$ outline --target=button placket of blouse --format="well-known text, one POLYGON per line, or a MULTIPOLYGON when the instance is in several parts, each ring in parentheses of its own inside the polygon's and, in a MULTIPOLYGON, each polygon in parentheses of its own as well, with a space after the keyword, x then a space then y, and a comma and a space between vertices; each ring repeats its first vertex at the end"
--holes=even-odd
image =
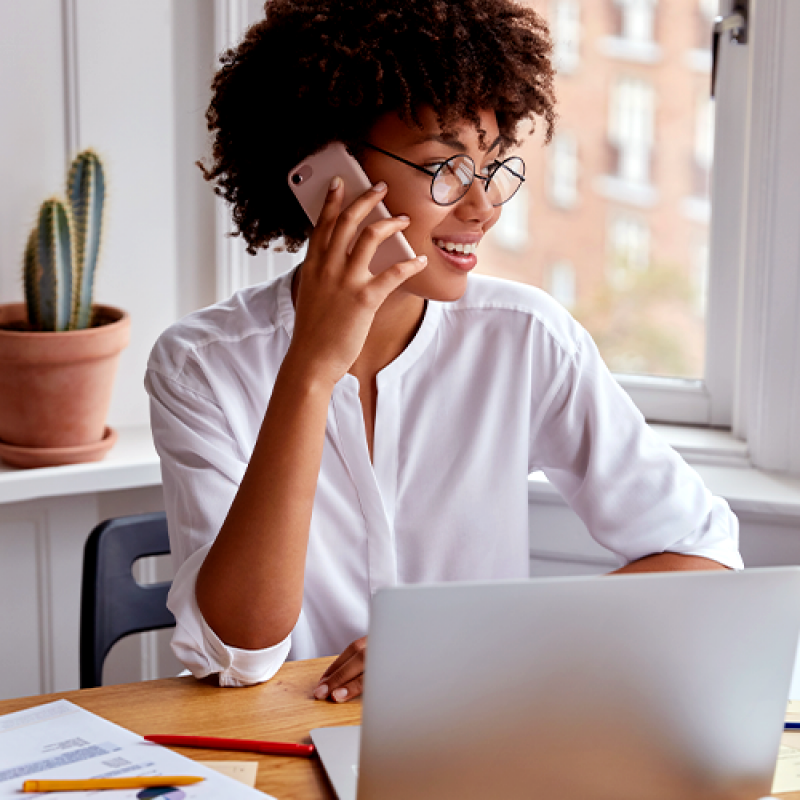
POLYGON ((336 386, 332 400, 337 427, 347 467, 354 481, 366 529, 369 589, 371 594, 383 587, 395 585, 397 581, 397 562, 392 528, 380 487, 368 451, 362 408, 359 396, 359 383, 356 377, 348 374, 336 386))
POLYGON ((377 398, 373 447, 373 468, 376 481, 380 491, 387 519, 392 535, 393 544, 396 548, 394 529, 398 475, 398 440, 401 411, 399 394, 400 386, 398 380, 391 380, 391 375, 381 371, 377 376, 377 398))

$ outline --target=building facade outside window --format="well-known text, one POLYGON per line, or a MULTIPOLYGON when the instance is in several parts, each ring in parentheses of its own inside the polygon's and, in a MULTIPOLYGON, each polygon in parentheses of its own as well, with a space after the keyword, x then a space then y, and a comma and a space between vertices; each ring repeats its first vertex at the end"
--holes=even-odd
MULTIPOLYGON (((580 70, 556 75, 559 118, 555 136, 547 148, 538 134, 523 144, 521 154, 526 159, 526 212, 521 207, 503 209, 497 232, 482 243, 477 271, 541 286, 559 299, 591 333, 612 370, 623 376, 634 370, 641 375, 696 380, 704 378, 706 270, 698 268, 699 253, 708 252, 709 202, 699 191, 708 185, 713 154, 713 104, 708 104, 709 71, 687 63, 686 54, 697 49, 698 0, 625 1, 609 0, 580 4, 581 55, 580 70), (658 26, 657 14, 670 12, 670 25, 658 26), (654 52, 657 47, 664 57, 646 58, 641 54, 654 52)), ((534 9, 547 14, 556 34, 575 11, 552 0, 526 0, 534 9)), ((712 24, 708 21, 705 42, 708 49, 712 24)))
POLYGON ((567 261, 560 261, 553 264, 550 270, 548 290, 551 295, 560 303, 570 310, 574 307, 577 295, 576 290, 576 277, 574 265, 567 261))
POLYGON ((575 135, 567 131, 561 131, 555 135, 550 145, 549 174, 550 201, 558 208, 569 209, 575 207, 578 201, 578 175, 579 169, 577 139, 575 135))
POLYGON ((554 47, 555 65, 558 73, 573 73, 580 65, 581 15, 580 0, 553 0, 551 8, 552 32, 554 47))
POLYGON ((615 4, 619 7, 621 16, 620 37, 629 41, 639 43, 649 43, 654 41, 656 0, 615 0, 615 4))
POLYGON ((623 77, 616 82, 611 93, 609 112, 609 140, 614 148, 616 157, 616 168, 613 173, 623 181, 634 184, 649 184, 651 159, 654 143, 655 111, 655 93, 651 84, 638 78, 623 77))

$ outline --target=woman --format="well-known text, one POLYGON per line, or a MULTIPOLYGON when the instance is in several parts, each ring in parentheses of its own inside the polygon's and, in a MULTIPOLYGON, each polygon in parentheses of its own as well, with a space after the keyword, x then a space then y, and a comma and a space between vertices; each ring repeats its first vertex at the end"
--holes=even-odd
POLYGON ((479 257, 480 243, 521 181, 519 166, 505 160, 529 121, 544 120, 548 141, 555 121, 550 42, 542 18, 510 0, 413 0, 405 3, 272 0, 238 47, 224 55, 207 118, 214 138, 213 163, 205 175, 233 206, 233 218, 252 252, 283 235, 291 250, 309 240, 306 259, 298 270, 182 319, 162 336, 152 352, 146 380, 163 476, 172 547, 178 569, 169 601, 178 623, 172 647, 197 677, 217 673, 221 685, 244 685, 269 679, 285 659, 341 654, 320 680, 314 696, 343 702, 360 694, 370 594, 382 586, 418 581, 525 577, 528 573, 527 475, 541 468, 585 522, 594 537, 627 562, 626 571, 740 568, 736 520, 723 500, 711 496, 691 469, 652 433, 608 372, 587 333, 541 290, 469 274, 479 257), (348 144, 375 186, 345 209, 335 178, 315 230, 288 189, 286 175, 299 161, 337 139, 348 144), (378 244, 399 230, 418 256, 374 277, 367 268, 378 244), (393 216, 355 235, 358 225, 382 199, 393 216), (454 186, 439 177, 455 164, 465 178, 454 186))

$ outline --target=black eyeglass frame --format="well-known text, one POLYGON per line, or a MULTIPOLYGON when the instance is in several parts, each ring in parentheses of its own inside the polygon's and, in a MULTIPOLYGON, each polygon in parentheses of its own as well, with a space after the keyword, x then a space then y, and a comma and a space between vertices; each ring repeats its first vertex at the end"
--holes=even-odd
POLYGON ((456 204, 464 197, 471 187, 472 181, 467 185, 463 194, 458 198, 449 203, 442 203, 436 200, 433 193, 433 185, 440 172, 448 162, 458 158, 467 158, 472 165, 473 180, 477 178, 485 182, 484 191, 488 192, 489 186, 497 171, 501 168, 505 168, 520 181, 518 186, 510 196, 498 204, 493 204, 493 207, 499 207, 508 202, 516 193, 525 180, 525 174, 521 175, 514 170, 507 166, 507 162, 515 158, 522 162, 524 171, 524 160, 518 156, 512 156, 502 161, 495 161, 496 165, 488 177, 475 173, 475 161, 467 154, 456 154, 446 159, 434 170, 418 165, 368 142, 362 140, 361 145, 381 153, 426 174, 431 176, 430 194, 433 202, 440 206, 446 207, 456 204))

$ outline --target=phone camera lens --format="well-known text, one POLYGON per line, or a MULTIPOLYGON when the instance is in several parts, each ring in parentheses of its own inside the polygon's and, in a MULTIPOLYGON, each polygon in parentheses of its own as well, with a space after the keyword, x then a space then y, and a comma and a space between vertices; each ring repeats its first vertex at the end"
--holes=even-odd
POLYGON ((297 185, 301 183, 303 179, 302 180, 302 176, 298 173, 294 173, 296 174, 293 174, 291 179, 293 184, 297 185))

